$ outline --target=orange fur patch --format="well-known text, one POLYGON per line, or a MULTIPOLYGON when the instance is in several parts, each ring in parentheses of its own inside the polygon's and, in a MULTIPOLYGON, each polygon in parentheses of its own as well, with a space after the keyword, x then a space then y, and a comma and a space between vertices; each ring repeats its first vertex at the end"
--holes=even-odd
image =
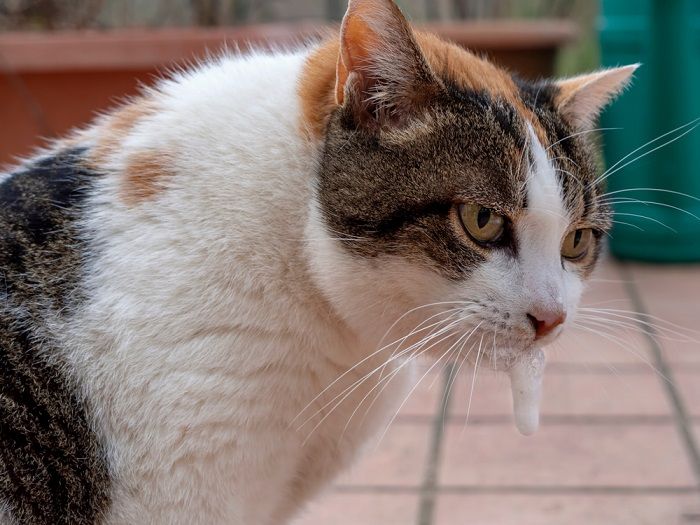
MULTIPOLYGON (((487 60, 429 33, 415 32, 416 39, 429 65, 438 77, 448 78, 464 89, 482 90, 507 101, 521 114, 523 118, 531 123, 536 134, 543 145, 547 145, 546 133, 537 119, 523 103, 519 95, 518 89, 510 74, 487 60)), ((302 76, 299 89, 302 111, 302 130, 311 139, 321 139, 331 113, 337 106, 336 68, 340 49, 339 37, 337 37, 316 49, 307 60, 302 76)))
POLYGON ((110 115, 106 116, 97 129, 97 141, 91 153, 91 162, 98 166, 103 163, 120 148, 122 142, 141 119, 153 114, 156 110, 156 106, 151 100, 143 99, 138 99, 133 102, 118 109, 110 115))
MULTIPOLYGON (((108 163, 109 159, 117 153, 123 145, 124 141, 138 124, 142 120, 154 114, 157 110, 156 104, 151 100, 142 98, 120 108, 104 118, 95 130, 97 137, 96 142, 89 156, 89 163, 98 169, 108 163)), ((163 161, 163 154, 159 152, 145 151, 132 154, 126 160, 127 164, 122 175, 120 197, 129 205, 134 205, 152 198, 160 191, 163 186, 161 182, 170 172, 163 161)))
POLYGON ((299 94, 301 103, 302 123, 302 132, 310 138, 321 138, 325 129, 328 118, 337 105, 336 98, 336 69, 339 51, 339 40, 335 38, 314 51, 307 60, 304 69, 299 87, 299 94))
POLYGON ((162 188, 162 178, 169 176, 170 172, 164 165, 162 154, 155 152, 145 151, 131 155, 126 166, 120 194, 122 198, 128 205, 134 205, 152 198, 159 193, 162 188))

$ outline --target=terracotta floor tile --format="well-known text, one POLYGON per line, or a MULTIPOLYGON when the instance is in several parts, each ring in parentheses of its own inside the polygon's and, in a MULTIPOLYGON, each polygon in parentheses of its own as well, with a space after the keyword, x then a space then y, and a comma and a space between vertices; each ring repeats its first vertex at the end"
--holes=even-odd
POLYGON ((407 525, 413 523, 417 514, 418 502, 418 495, 393 495, 366 493, 345 494, 332 492, 323 496, 313 504, 294 521, 294 525, 407 525))
POLYGON ((418 425, 395 422, 377 446, 373 443, 369 444, 358 462, 345 474, 338 481, 338 485, 371 486, 381 485, 396 486, 420 486, 422 481, 432 428, 430 424, 418 425))
MULTIPOLYGON (((654 266, 637 264, 630 267, 643 301, 650 314, 680 326, 685 333, 697 342, 685 342, 677 341, 678 337, 668 333, 664 334, 662 329, 659 339, 665 355, 669 361, 684 363, 700 363, 700 265, 686 266, 654 266)), ((663 326, 663 322, 658 322, 659 326, 663 326)))
POLYGON ((590 485, 604 486, 689 486, 695 483, 685 453, 677 436, 675 426, 671 425, 543 425, 533 437, 521 437, 513 426, 478 425, 468 426, 462 435, 462 425, 448 425, 440 479, 441 485, 483 485, 570 486, 590 485))
MULTIPOLYGON (((663 416, 672 414, 672 410, 659 378, 651 372, 631 373, 560 373, 553 366, 551 370, 545 371, 541 414, 545 416, 573 416, 606 415, 663 416)), ((506 375, 487 370, 479 370, 472 398, 471 414, 475 416, 484 415, 497 415, 510 416, 512 412, 510 384, 506 375)), ((451 413, 455 418, 465 417, 467 410, 473 375, 470 370, 459 375, 452 390, 451 413)), ((700 374, 698 374, 698 391, 700 395, 700 374)))
POLYGON ((495 495, 442 495, 438 498, 435 525, 646 525, 677 525, 697 522, 683 519, 684 514, 690 518, 700 511, 700 501, 697 495, 617 495, 523 495, 499 494, 495 495))
POLYGON ((681 370, 675 370, 673 373, 674 382, 683 401, 686 409, 690 416, 700 417, 700 372, 695 371, 689 372, 681 370))

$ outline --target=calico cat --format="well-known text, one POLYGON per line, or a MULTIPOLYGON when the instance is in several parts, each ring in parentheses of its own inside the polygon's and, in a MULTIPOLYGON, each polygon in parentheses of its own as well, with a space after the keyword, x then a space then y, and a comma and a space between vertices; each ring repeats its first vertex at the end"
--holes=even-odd
POLYGON ((416 380, 412 372, 418 355, 503 367, 556 338, 575 313, 583 285, 597 262, 611 219, 596 172, 595 151, 588 134, 601 108, 628 83, 635 65, 558 81, 527 82, 462 49, 412 29, 391 0, 351 0, 338 37, 293 51, 221 57, 175 75, 0 178, 0 523, 22 524, 153 523, 270 525, 288 523, 311 497, 353 460, 359 448, 388 422, 416 380))

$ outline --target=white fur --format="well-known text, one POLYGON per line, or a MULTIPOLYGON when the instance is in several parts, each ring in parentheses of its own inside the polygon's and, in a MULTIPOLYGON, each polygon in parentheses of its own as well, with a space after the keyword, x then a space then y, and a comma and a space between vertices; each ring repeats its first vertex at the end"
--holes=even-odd
MULTIPOLYGON (((488 349, 497 358, 497 348, 521 349, 533 343, 526 315, 534 302, 556 301, 571 309, 579 299, 579 279, 561 268, 559 246, 568 225, 552 166, 533 134, 532 147, 536 162, 527 186, 531 207, 520 229, 522 251, 517 261, 497 252, 464 283, 449 282, 432 269, 393 257, 366 259, 349 256, 325 229, 314 198, 313 177, 319 148, 301 133, 297 84, 307 52, 288 54, 259 54, 219 60, 164 83, 157 100, 158 112, 141 121, 103 167, 108 173, 95 193, 85 229, 99 250, 91 261, 87 283, 90 299, 67 326, 58 326, 75 379, 82 387, 101 441, 107 445, 113 484, 107 523, 129 523, 267 525, 287 523, 301 506, 351 460, 364 443, 385 426, 411 383, 412 363, 397 359, 381 367, 400 346, 394 343, 374 354, 383 342, 390 342, 446 309, 445 301, 482 300, 489 308, 466 307, 461 313, 472 315, 454 330, 460 335, 481 326, 466 343, 488 349), (124 168, 135 153, 157 151, 168 168, 167 189, 142 204, 126 205, 121 198, 124 168), (336 408, 333 398, 374 370, 381 371, 371 375, 336 408), (504 312, 510 313, 510 333, 496 333, 504 312), (376 397, 378 380, 396 371, 394 379, 376 397)), ((465 356, 469 346, 453 347, 455 338, 437 339, 432 354, 465 356)), ((409 337, 404 348, 425 334, 409 337)))

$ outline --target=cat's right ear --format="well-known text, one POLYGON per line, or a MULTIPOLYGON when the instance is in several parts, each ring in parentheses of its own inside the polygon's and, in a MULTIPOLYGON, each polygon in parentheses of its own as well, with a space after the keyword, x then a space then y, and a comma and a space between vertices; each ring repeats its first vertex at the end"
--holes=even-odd
POLYGON ((634 73, 641 64, 633 64, 626 66, 603 70, 558 81, 555 84, 558 91, 555 101, 558 110, 571 124, 580 129, 592 129, 603 108, 628 86, 634 73))
POLYGON ((375 128, 387 126, 399 126, 419 111, 441 90, 441 83, 433 74, 415 39, 412 29, 393 0, 350 0, 347 12, 342 22, 340 48, 336 72, 336 103, 349 107, 359 125, 375 128))

